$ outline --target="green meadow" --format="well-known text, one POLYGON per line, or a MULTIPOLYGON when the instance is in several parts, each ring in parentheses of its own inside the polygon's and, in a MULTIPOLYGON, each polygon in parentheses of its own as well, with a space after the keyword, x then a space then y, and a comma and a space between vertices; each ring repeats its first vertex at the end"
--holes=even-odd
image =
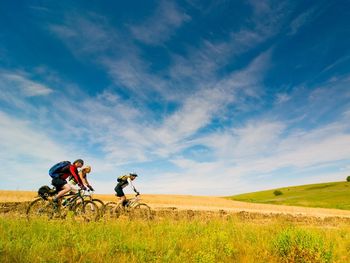
POLYGON ((322 219, 312 218, 297 218, 289 216, 273 216, 245 214, 220 215, 208 217, 204 215, 191 218, 178 218, 164 217, 150 221, 111 220, 86 223, 78 223, 67 220, 43 220, 35 219, 29 222, 22 218, 7 216, 0 217, 0 262, 6 263, 23 262, 181 262, 201 262, 205 263, 232 262, 350 262, 350 224, 348 220, 337 218, 322 219))
POLYGON ((332 208, 350 210, 350 182, 332 182, 328 183, 316 184, 282 188, 244 194, 227 197, 233 200, 249 202, 271 204, 291 205, 298 206, 328 208, 332 208), (274 191, 280 191, 281 195, 275 195, 274 191))

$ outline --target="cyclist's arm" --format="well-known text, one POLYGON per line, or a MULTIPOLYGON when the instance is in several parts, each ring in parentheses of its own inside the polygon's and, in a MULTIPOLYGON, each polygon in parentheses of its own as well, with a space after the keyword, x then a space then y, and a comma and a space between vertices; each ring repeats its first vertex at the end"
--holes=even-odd
POLYGON ((81 171, 78 173, 84 185, 88 187, 91 191, 94 191, 94 189, 90 184, 87 179, 87 175, 85 174, 81 171))
POLYGON ((77 174, 77 170, 74 165, 71 165, 70 168, 70 172, 74 178, 76 182, 77 182, 79 186, 84 186, 84 185, 81 180, 79 175, 77 174))
POLYGON ((138 192, 134 186, 131 179, 130 178, 126 179, 128 180, 128 182, 132 188, 134 192, 138 193, 138 192))
POLYGON ((89 185, 89 183, 88 183, 86 175, 83 175, 85 174, 81 171, 79 172, 78 173, 78 174, 81 180, 84 185, 89 185))

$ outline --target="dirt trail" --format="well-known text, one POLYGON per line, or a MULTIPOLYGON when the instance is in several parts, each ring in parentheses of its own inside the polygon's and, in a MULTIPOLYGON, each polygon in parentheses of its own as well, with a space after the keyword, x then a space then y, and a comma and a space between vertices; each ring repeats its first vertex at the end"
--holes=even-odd
MULTIPOLYGON (((308 216, 324 218, 327 217, 343 217, 350 218, 350 210, 329 209, 323 208, 313 208, 294 206, 275 205, 250 203, 229 200, 221 197, 209 196, 174 195, 155 195, 147 194, 142 196, 142 201, 150 205, 152 209, 164 209, 169 208, 181 210, 217 211, 223 210, 229 212, 240 212, 242 211, 254 213, 273 214, 288 214, 296 216, 302 215, 303 216, 308 216)), ((21 202, 33 200, 36 195, 34 192, 16 191, 0 191, 0 203, 11 202, 21 202)), ((102 195, 96 194, 95 197, 103 200, 104 201, 117 201, 116 197, 113 195, 102 195)))

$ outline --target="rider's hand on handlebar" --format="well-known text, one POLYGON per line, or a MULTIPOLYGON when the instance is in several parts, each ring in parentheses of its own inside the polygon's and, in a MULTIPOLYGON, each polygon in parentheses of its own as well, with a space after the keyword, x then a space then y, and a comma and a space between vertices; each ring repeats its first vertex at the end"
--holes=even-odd
POLYGON ((80 186, 81 190, 86 190, 87 188, 83 185, 80 186))
POLYGON ((88 187, 90 191, 94 191, 94 189, 91 185, 87 185, 87 187, 88 187))

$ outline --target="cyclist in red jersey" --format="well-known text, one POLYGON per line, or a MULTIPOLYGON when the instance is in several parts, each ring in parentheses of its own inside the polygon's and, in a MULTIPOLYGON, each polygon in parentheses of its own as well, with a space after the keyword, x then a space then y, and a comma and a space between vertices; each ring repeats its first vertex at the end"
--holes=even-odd
POLYGON ((77 169, 82 167, 84 163, 84 161, 80 159, 77 160, 72 163, 74 164, 69 164, 63 167, 59 170, 54 173, 58 175, 56 177, 52 179, 52 185, 55 186, 58 193, 57 194, 53 199, 54 202, 58 202, 59 198, 61 197, 70 191, 71 191, 71 187, 66 180, 68 177, 73 176, 76 181, 81 188, 85 190, 86 188, 81 180, 77 169))

